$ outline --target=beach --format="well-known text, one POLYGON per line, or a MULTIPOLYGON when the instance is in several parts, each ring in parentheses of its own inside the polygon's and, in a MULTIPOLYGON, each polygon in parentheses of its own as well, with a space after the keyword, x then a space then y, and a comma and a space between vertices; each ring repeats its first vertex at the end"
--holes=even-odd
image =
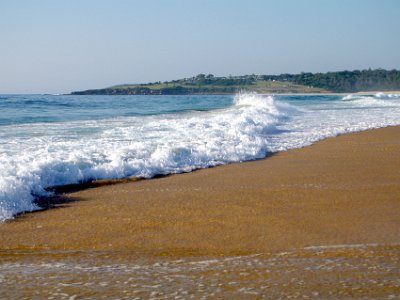
MULTIPOLYGON (((265 260, 280 257, 308 259, 312 258, 332 261, 345 257, 354 263, 349 279, 350 284, 362 278, 376 280, 376 285, 364 282, 370 290, 360 288, 358 296, 371 295, 378 298, 400 295, 398 277, 400 246, 400 159, 400 127, 386 127, 327 139, 307 147, 274 154, 265 159, 222 166, 148 180, 143 180, 100 187, 63 195, 56 202, 53 209, 21 215, 0 225, 1 263, 24 261, 39 255, 40 259, 62 261, 78 256, 88 255, 87 262, 97 255, 96 263, 122 260, 126 263, 143 260, 158 261, 212 259, 222 262, 227 258, 243 258, 244 262, 257 255, 265 260), (390 270, 369 276, 370 267, 381 268, 392 265, 390 270)), ((348 273, 333 270, 327 280, 331 284, 314 295, 338 296, 341 277, 348 273)), ((321 270, 315 269, 312 276, 301 273, 313 283, 324 279, 317 276, 321 270)), ((313 266, 317 261, 303 261, 303 266, 313 266)), ((312 297, 312 291, 306 289, 301 292, 312 297)), ((279 273, 279 280, 285 281, 286 275, 279 273)), ((293 265, 284 263, 287 269, 293 271, 293 265)), ((250 276, 259 276, 248 269, 250 276)), ((298 291, 295 286, 288 291, 298 291)))
POLYGON ((342 300, 355 299, 400 300, 400 64, 399 55, 400 1, 349 1, 345 3, 305 1, 167 1, 123 1, 116 4, 67 1, 26 1, 21 5, 15 1, 3 1, 1 63, 3 77, 0 86, 0 300, 19 299, 75 300, 79 299, 132 300, 285 299, 342 300))
POLYGON ((315 245, 376 243, 383 244, 400 242, 400 198, 400 176, 399 171, 400 127, 390 127, 327 139, 312 146, 276 154, 263 160, 229 165, 155 179, 102 187, 64 195, 65 204, 59 204, 62 208, 22 215, 15 219, 0 226, 1 238, 0 249, 65 250, 83 249, 88 250, 136 250, 150 253, 181 254, 246 254, 290 249, 315 245))

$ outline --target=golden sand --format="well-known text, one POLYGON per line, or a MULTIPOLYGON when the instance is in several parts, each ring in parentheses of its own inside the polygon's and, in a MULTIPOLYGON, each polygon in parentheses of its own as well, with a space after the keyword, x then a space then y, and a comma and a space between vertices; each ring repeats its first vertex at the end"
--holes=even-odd
POLYGON ((55 209, 19 215, 16 219, 0 225, 0 299, 7 299, 265 299, 347 299, 351 298, 380 299, 399 299, 400 293, 400 127, 392 127, 336 137, 306 148, 280 153, 263 160, 219 167, 156 179, 102 186, 105 182, 95 183, 99 187, 69 194, 52 200, 46 205, 55 209))
POLYGON ((129 250, 158 254, 246 254, 286 250, 314 245, 389 243, 400 243, 400 127, 390 127, 328 139, 306 148, 279 153, 263 160, 229 165, 151 180, 146 180, 90 189, 66 195, 56 209, 22 215, 0 226, 0 249, 129 250))

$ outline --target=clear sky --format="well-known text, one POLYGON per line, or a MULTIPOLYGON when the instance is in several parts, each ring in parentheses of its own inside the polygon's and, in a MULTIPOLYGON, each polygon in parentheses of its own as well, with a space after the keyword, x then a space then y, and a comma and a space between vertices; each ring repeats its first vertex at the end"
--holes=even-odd
POLYGON ((106 87, 124 83, 142 83, 169 80, 193 76, 202 73, 211 73, 217 76, 249 74, 270 74, 348 70, 372 68, 400 69, 400 0, 193 0, 0 0, 0 93, 65 93, 75 90, 106 87))

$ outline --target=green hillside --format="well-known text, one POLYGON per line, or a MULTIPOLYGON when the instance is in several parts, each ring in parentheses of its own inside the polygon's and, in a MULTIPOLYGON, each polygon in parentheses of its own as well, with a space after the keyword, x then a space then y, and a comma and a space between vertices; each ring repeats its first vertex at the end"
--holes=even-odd
POLYGON ((194 94, 230 94, 240 92, 252 92, 273 94, 282 93, 314 93, 347 92, 400 90, 400 71, 394 70, 388 71, 381 69, 376 70, 350 71, 319 73, 312 73, 269 75, 246 75, 240 76, 218 77, 211 75, 200 74, 194 77, 164 82, 158 82, 143 84, 131 84, 119 85, 101 89, 96 89, 74 92, 71 94, 78 95, 171 95, 194 94))
POLYGON ((315 93, 328 92, 324 89, 310 87, 286 81, 268 80, 264 80, 256 76, 216 77, 212 75, 206 75, 200 74, 195 77, 165 82, 159 82, 143 84, 131 84, 119 85, 107 88, 82 91, 71 93, 77 95, 168 95, 191 94, 228 94, 250 91, 261 93, 315 93))

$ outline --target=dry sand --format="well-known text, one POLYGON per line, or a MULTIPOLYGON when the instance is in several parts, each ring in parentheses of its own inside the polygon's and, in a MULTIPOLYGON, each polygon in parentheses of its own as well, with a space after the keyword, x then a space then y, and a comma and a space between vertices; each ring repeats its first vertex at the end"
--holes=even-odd
POLYGON ((23 215, 0 226, 0 249, 53 249, 130 250, 158 254, 246 254, 284 250, 315 245, 352 244, 376 243, 380 244, 400 243, 400 127, 391 127, 328 139, 306 148, 276 154, 264 160, 224 166, 156 179, 90 189, 64 196, 66 202, 61 208, 23 215))

